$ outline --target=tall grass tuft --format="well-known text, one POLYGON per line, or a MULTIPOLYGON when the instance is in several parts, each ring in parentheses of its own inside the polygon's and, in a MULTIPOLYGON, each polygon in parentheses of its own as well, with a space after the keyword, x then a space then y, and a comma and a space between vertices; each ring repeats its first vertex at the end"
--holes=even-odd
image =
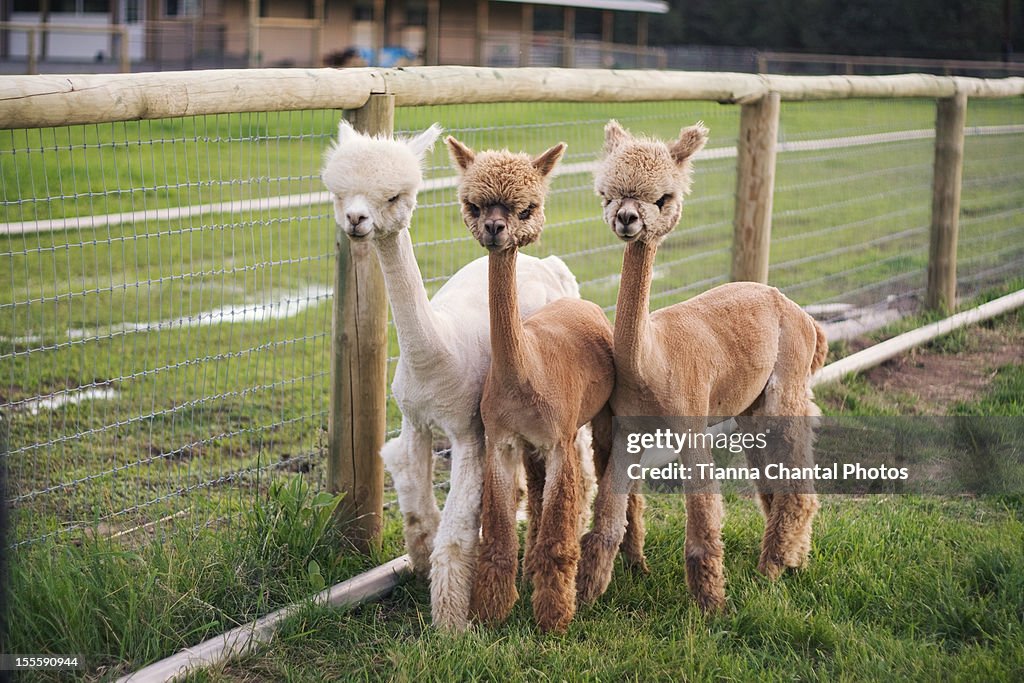
POLYGON ((244 514, 237 530, 182 524, 162 529, 162 538, 141 538, 135 548, 130 540, 89 535, 76 544, 50 543, 15 549, 11 558, 10 652, 38 654, 79 654, 87 666, 81 673, 88 676, 123 673, 169 655, 289 603, 300 601, 332 582, 349 577, 374 561, 351 553, 332 517, 342 496, 315 491, 299 476, 274 483, 262 503, 244 514))

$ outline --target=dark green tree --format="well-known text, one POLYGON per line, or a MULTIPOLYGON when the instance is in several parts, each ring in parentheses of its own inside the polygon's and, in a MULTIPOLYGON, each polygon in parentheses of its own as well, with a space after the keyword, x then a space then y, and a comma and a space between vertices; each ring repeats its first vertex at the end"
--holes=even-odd
POLYGON ((651 23, 651 43, 663 45, 716 45, 842 54, 974 59, 998 59, 1003 54, 1007 40, 1024 51, 1024 11, 1021 0, 801 0, 669 0, 670 13, 651 23))

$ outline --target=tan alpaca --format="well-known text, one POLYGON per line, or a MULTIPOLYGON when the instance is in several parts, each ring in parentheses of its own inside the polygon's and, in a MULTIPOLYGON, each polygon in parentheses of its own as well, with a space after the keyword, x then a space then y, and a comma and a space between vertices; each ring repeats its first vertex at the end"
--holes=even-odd
POLYGON ((579 552, 579 520, 585 514, 580 466, 573 444, 578 428, 592 420, 595 459, 606 463, 611 434, 611 417, 607 407, 615 376, 611 350, 612 330, 601 308, 588 301, 566 298, 553 301, 522 322, 514 279, 518 249, 537 240, 544 226, 544 205, 548 177, 566 148, 559 144, 533 160, 525 154, 487 151, 477 154, 451 136, 447 138, 451 155, 460 172, 459 197, 466 226, 489 253, 489 306, 492 361, 483 389, 481 412, 487 440, 482 509, 482 536, 471 600, 471 613, 484 622, 503 622, 518 597, 516 586, 518 543, 515 515, 514 475, 518 462, 524 462, 527 472, 529 521, 524 568, 534 582, 533 610, 542 631, 564 631, 574 614, 576 602, 575 578, 579 552))
MULTIPOLYGON (((595 188, 603 199, 605 221, 626 244, 614 329, 615 388, 610 402, 615 415, 706 417, 746 416, 748 422, 760 416, 813 416, 819 413, 811 398, 809 376, 822 366, 828 349, 823 332, 812 318, 774 288, 754 283, 734 283, 720 286, 682 303, 649 313, 652 274, 657 246, 679 221, 683 199, 691 184, 691 157, 705 145, 708 130, 701 123, 683 130, 679 139, 671 143, 635 138, 613 121, 607 123, 603 161, 595 172, 595 188)), ((720 494, 692 493, 687 496, 685 556, 688 586, 703 610, 720 610, 725 600, 720 494)), ((767 522, 757 569, 770 578, 804 563, 810 550, 811 525, 818 503, 814 493, 760 493, 759 500, 767 522)), ((608 467, 602 478, 595 505, 593 530, 583 538, 578 584, 580 602, 593 601, 606 589, 612 575, 614 552, 623 536, 622 522, 626 499, 612 483, 616 476, 622 492, 621 468, 608 467)), ((813 464, 811 420, 788 420, 784 441, 791 450, 787 461, 797 465, 813 464)))

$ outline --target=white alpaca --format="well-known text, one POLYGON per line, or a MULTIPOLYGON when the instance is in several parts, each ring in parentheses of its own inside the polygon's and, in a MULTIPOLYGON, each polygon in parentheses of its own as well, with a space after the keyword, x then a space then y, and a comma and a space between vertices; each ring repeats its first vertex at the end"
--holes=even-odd
MULTIPOLYGON (((468 625, 469 602, 478 542, 484 455, 484 433, 479 410, 483 384, 490 364, 487 257, 479 258, 457 271, 429 301, 408 231, 422 177, 421 167, 424 155, 442 132, 436 124, 409 141, 363 136, 342 120, 337 143, 327 152, 322 178, 333 199, 335 219, 351 240, 371 239, 380 262, 397 331, 400 354, 391 390, 403 415, 401 434, 386 443, 380 453, 393 480, 403 518, 405 541, 416 572, 430 577, 433 624, 460 631, 468 625), (451 444, 451 485, 443 513, 438 510, 433 491, 432 428, 444 432, 451 444)), ((555 256, 540 259, 521 255, 517 271, 517 288, 524 317, 557 298, 579 298, 578 284, 566 265, 555 256)), ((593 469, 589 443, 582 430, 576 445, 583 462, 593 469)))

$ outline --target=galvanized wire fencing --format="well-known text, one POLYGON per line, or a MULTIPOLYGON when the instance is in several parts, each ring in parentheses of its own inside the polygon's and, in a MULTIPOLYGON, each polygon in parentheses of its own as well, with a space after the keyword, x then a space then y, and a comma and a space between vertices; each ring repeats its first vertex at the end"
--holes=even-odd
POLYGON ((19 542, 98 523, 111 534, 194 508, 198 519, 213 519, 253 502, 254 490, 267 470, 306 470, 316 452, 327 405, 325 353, 330 325, 330 273, 334 252, 327 206, 307 197, 320 191, 318 162, 336 118, 323 112, 288 112, 2 131, 4 228, 2 326, 3 404, 12 424, 8 498, 19 514, 19 542), (292 209, 273 198, 299 196, 292 209))
MULTIPOLYGON (((285 111, 229 113, 239 106, 193 116, 0 130, 0 408, 11 424, 7 501, 15 513, 14 543, 67 538, 80 528, 108 535, 132 533, 158 520, 187 516, 198 524, 227 522, 259 501, 271 478, 297 471, 326 486, 324 454, 329 410, 335 227, 318 171, 341 114, 333 109, 304 110, 296 97, 285 111)), ((856 333, 919 308, 926 285, 932 201, 935 99, 846 99, 814 102, 783 102, 779 122, 769 280, 832 325, 833 336, 856 333)), ((679 301, 731 278, 740 108, 716 103, 711 96, 653 98, 645 91, 590 102, 532 101, 474 103, 472 90, 460 96, 440 93, 435 105, 397 106, 394 126, 397 134, 416 133, 436 121, 473 148, 512 148, 538 153, 560 140, 570 144, 547 202, 547 231, 530 254, 559 254, 578 277, 583 295, 614 315, 622 247, 602 221, 591 178, 607 119, 615 118, 634 132, 667 138, 699 119, 711 129, 711 144, 696 160, 695 184, 680 225, 659 251, 651 300, 657 308, 679 301)), ((1024 104, 1016 98, 972 100, 968 104, 959 252, 961 292, 968 292, 1024 274, 1024 104)), ((484 253, 463 227, 455 201, 455 178, 441 144, 431 155, 411 232, 428 292, 434 292, 460 267, 484 253)), ((398 426, 397 409, 389 403, 386 423, 391 434, 398 426)), ((398 349, 390 330, 389 375, 398 349)), ((188 87, 203 90, 203 75, 195 74, 188 87)))

